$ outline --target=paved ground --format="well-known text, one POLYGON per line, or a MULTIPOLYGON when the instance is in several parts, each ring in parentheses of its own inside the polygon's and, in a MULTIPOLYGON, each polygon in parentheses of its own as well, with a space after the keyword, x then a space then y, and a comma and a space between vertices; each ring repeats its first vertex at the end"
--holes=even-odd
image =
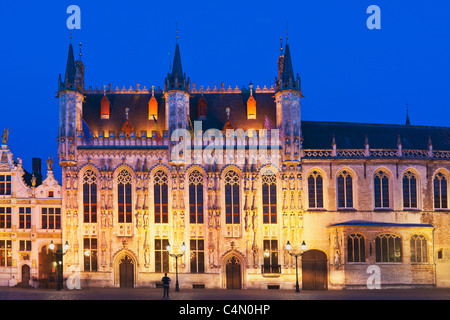
POLYGON ((181 289, 177 293, 171 287, 170 298, 164 298, 162 289, 155 289, 137 288, 131 289, 109 288, 96 288, 76 290, 72 290, 64 289, 60 291, 53 289, 28 289, 18 288, 0 287, 0 300, 177 300, 175 301, 184 300, 450 300, 450 289, 412 289, 348 290, 308 291, 302 291, 298 294, 292 290, 225 290, 203 289, 181 289))

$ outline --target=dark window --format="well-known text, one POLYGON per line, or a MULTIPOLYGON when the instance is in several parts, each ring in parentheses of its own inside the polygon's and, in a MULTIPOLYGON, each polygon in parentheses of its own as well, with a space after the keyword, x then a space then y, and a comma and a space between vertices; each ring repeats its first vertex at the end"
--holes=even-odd
POLYGON ((226 224, 240 224, 240 209, 239 202, 240 204, 239 179, 237 173, 233 171, 228 171, 225 177, 225 204, 226 224))
POLYGON ((363 236, 359 234, 350 234, 347 239, 347 252, 348 262, 365 262, 365 240, 363 236))
POLYGON ((309 204, 309 208, 323 208, 323 179, 321 175, 316 171, 314 171, 309 175, 308 180, 308 192, 309 204))
POLYGON ((435 175, 434 180, 434 205, 435 209, 448 209, 448 202, 447 181, 446 176, 441 173, 439 173, 435 175))
POLYGON ((417 181, 416 177, 414 173, 410 171, 408 171, 404 174, 403 179, 403 207, 406 208, 418 208, 417 201, 417 181))
POLYGON ((11 211, 11 207, 0 207, 0 228, 7 228, 7 229, 11 228, 11 218, 12 220, 11 211))
POLYGON ((353 192, 352 177, 348 171, 344 170, 339 174, 337 179, 338 197, 338 207, 341 208, 353 208, 353 192))
POLYGON ((203 177, 199 171, 193 171, 189 176, 189 203, 190 223, 203 223, 204 212, 203 201, 203 177))
POLYGON ((84 219, 84 223, 97 223, 97 189, 96 178, 92 170, 88 170, 84 175, 83 180, 84 178, 83 187, 83 205, 84 219))
POLYGON ((61 229, 61 209, 59 208, 47 208, 45 207, 41 209, 41 215, 42 229, 61 229))
POLYGON ((155 239, 155 272, 161 273, 164 272, 169 272, 169 254, 167 250, 167 246, 170 242, 166 239, 155 239))
POLYGON ((11 175, 0 175, 0 195, 11 195, 11 175))
POLYGON ((162 171, 155 172, 154 183, 154 207, 155 223, 168 223, 168 179, 166 174, 162 171))
POLYGON ((118 223, 132 223, 132 192, 131 175, 126 170, 122 170, 118 177, 118 223))
POLYGON ((191 273, 204 273, 204 240, 202 239, 191 239, 190 242, 190 267, 191 273))
POLYGON ((31 207, 19 207, 19 228, 22 229, 31 229, 31 207))
POLYGON ((377 171, 374 177, 374 182, 375 204, 375 208, 389 208, 389 180, 388 176, 385 172, 381 171, 377 171))

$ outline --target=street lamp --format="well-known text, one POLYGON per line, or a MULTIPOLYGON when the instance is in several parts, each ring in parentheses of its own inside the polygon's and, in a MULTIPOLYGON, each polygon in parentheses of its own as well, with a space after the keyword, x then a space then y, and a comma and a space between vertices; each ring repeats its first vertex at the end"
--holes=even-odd
POLYGON ((181 253, 177 254, 171 253, 172 248, 171 247, 169 243, 166 248, 170 256, 175 258, 176 260, 176 282, 175 291, 177 292, 179 291, 178 274, 178 258, 182 257, 184 255, 186 248, 186 246, 184 242, 183 243, 181 246, 181 253))
POLYGON ((64 248, 65 252, 62 251, 64 250, 60 248, 55 251, 57 252, 52 251, 56 248, 52 240, 49 246, 50 252, 56 257, 57 263, 57 268, 58 272, 57 289, 59 292, 62 288, 63 284, 63 257, 67 252, 69 248, 68 240, 64 245, 64 248))
POLYGON ((300 292, 298 280, 298 257, 302 256, 304 251, 306 250, 306 244, 304 240, 301 245, 302 252, 297 253, 291 252, 290 253, 291 247, 291 245, 289 241, 287 241, 286 248, 288 252, 291 256, 295 257, 296 261, 296 292, 300 292))

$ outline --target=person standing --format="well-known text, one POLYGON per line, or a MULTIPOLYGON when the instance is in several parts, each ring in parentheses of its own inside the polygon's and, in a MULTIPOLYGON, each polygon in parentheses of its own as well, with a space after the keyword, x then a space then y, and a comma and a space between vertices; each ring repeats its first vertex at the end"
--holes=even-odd
POLYGON ((171 280, 167 275, 167 273, 165 273, 165 275, 161 280, 163 284, 164 293, 164 297, 166 297, 166 294, 168 298, 169 296, 169 285, 171 280))

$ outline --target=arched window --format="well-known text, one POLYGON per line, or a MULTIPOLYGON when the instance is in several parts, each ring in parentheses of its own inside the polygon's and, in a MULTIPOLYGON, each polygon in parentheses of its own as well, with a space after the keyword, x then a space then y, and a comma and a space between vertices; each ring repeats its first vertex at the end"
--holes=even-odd
POLYGON ((277 223, 277 197, 276 178, 275 174, 272 173, 262 174, 262 189, 263 211, 263 223, 267 224, 270 223, 277 223))
POLYGON ((167 175, 164 171, 160 170, 155 173, 154 180, 154 207, 155 223, 168 223, 168 179, 167 175))
POLYGON ((204 209, 203 202, 203 175, 198 171, 196 170, 189 174, 189 197, 190 223, 203 223, 204 214, 203 207, 204 209))
POLYGON ((403 176, 403 206, 405 209, 410 208, 418 208, 417 199, 417 180, 416 175, 414 172, 407 170, 403 176))
POLYGON ((97 223, 97 180, 95 175, 92 170, 88 170, 84 173, 83 178, 83 219, 84 223, 97 223))
POLYGON ((390 207, 389 202, 389 178, 386 172, 380 170, 375 173, 374 178, 374 192, 375 204, 375 208, 388 208, 390 207))
POLYGON ((413 235, 410 240, 410 244, 411 262, 414 263, 422 263, 427 262, 427 242, 424 236, 420 235, 413 235))
POLYGON ((390 263, 401 262, 402 255, 401 248, 401 238, 395 235, 391 234, 383 234, 376 237, 375 240, 376 262, 386 262, 390 263))
POLYGON ((434 208, 437 209, 448 209, 448 199, 447 182, 448 184, 446 177, 443 173, 440 172, 435 175, 434 180, 434 208))
POLYGON ((118 223, 132 223, 132 179, 131 175, 128 171, 124 169, 119 173, 118 178, 118 223))
POLYGON ((365 241, 364 237, 360 234, 350 234, 347 239, 347 250, 348 262, 365 262, 365 241))
POLYGON ((338 204, 338 208, 353 208, 353 188, 352 177, 349 171, 345 170, 344 170, 339 173, 337 180, 337 186, 338 204))
POLYGON ((225 176, 225 202, 226 224, 240 224, 240 198, 239 181, 239 177, 237 173, 233 171, 228 171, 225 176))
POLYGON ((308 190, 309 204, 309 208, 323 208, 323 178, 321 174, 317 171, 314 171, 309 175, 308 180, 308 190))

